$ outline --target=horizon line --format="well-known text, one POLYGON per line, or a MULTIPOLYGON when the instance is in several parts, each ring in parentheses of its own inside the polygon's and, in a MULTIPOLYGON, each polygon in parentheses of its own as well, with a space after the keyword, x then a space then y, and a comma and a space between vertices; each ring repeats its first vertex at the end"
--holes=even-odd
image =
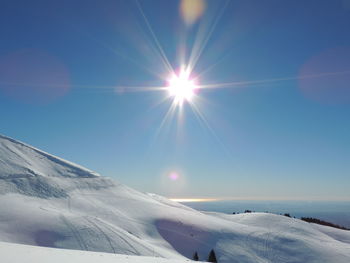
POLYGON ((342 198, 334 198, 330 199, 318 198, 273 198, 269 197, 259 198, 255 198, 249 197, 251 198, 243 197, 220 197, 216 198, 212 197, 185 197, 181 198, 177 197, 167 197, 172 201, 181 203, 194 202, 210 202, 231 201, 292 201, 313 202, 350 202, 350 199, 342 198))

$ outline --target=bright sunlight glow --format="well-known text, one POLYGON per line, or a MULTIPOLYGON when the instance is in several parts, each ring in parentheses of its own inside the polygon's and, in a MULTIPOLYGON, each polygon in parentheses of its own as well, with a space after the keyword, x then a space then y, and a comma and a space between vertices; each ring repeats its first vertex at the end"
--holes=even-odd
POLYGON ((195 84, 193 80, 190 79, 190 75, 187 71, 182 69, 178 75, 174 73, 168 81, 168 86, 167 88, 170 96, 174 98, 174 102, 181 105, 184 101, 188 101, 190 102, 195 94, 196 89, 198 88, 195 84))

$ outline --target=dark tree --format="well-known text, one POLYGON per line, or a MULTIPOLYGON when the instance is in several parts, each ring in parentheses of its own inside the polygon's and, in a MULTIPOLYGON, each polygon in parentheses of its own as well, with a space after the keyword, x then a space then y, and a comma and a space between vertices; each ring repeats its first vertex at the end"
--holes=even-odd
POLYGON ((215 253, 213 249, 212 249, 209 254, 208 258, 208 262, 213 262, 217 263, 217 261, 215 253))
POLYGON ((199 257, 197 251, 196 251, 193 256, 193 260, 195 261, 199 261, 199 257))
POLYGON ((285 213, 284 216, 289 217, 291 217, 289 213, 285 213))
POLYGON ((315 218, 309 217, 301 217, 301 220, 311 223, 314 223, 326 226, 328 226, 344 230, 350 230, 350 229, 346 228, 342 226, 337 225, 332 223, 315 218))

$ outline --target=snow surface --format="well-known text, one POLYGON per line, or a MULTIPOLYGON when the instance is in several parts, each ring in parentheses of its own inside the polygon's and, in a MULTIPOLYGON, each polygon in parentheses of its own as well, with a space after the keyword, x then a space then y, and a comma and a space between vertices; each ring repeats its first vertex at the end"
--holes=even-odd
POLYGON ((53 263, 72 262, 77 263, 114 263, 118 262, 131 263, 183 263, 190 262, 190 260, 174 260, 161 258, 137 256, 119 255, 107 253, 81 251, 75 250, 59 249, 24 245, 0 242, 0 248, 1 262, 8 263, 21 263, 25 262, 46 263, 48 262, 53 263))
POLYGON ((216 213, 203 213, 157 195, 138 192, 109 178, 103 177, 91 171, 4 136, 0 136, 0 241, 38 246, 114 253, 119 254, 146 256, 183 260, 192 257, 197 250, 200 260, 205 260, 211 249, 215 250, 219 262, 261 263, 276 262, 291 262, 296 263, 315 262, 350 263, 350 232, 312 224, 300 220, 272 214, 258 213, 231 215, 216 213))

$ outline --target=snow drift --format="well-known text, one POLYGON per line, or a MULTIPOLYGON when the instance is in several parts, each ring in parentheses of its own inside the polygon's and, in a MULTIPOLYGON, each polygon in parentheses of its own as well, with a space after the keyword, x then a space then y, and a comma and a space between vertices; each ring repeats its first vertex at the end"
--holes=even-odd
POLYGON ((261 213, 230 215, 215 213, 203 213, 156 195, 139 192, 108 178, 99 175, 89 170, 4 136, 0 136, 0 241, 40 246, 156 257, 176 259, 192 258, 194 251, 198 252, 200 260, 205 260, 210 250, 214 248, 219 262, 238 262, 242 263, 255 262, 321 262, 350 263, 350 231, 339 230, 307 223, 300 220, 276 215, 261 213))

